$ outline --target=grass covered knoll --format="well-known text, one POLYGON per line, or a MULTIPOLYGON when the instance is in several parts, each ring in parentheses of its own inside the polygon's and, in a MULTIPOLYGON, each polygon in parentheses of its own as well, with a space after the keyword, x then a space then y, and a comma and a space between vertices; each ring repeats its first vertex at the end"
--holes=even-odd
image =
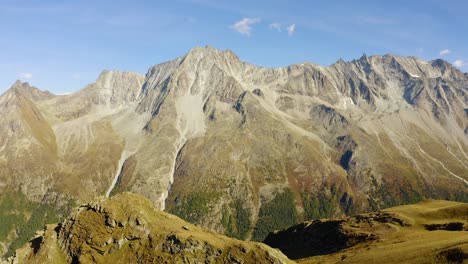
POLYGON ((106 199, 99 199, 94 202, 83 205, 64 221, 57 225, 48 225, 43 235, 38 237, 26 244, 16 252, 14 263, 139 263, 262 263, 283 264, 294 263, 287 258, 279 251, 259 243, 238 240, 214 233, 184 221, 177 216, 161 211, 154 207, 152 202, 143 196, 129 193, 121 193, 106 199))
POLYGON ((292 251, 288 255, 288 247, 283 251, 286 255, 300 263, 377 263, 381 264, 388 263, 468 263, 468 204, 441 200, 427 200, 416 204, 395 207, 376 212, 354 216, 339 220, 331 220, 307 222, 272 235, 266 240, 278 241, 282 240, 283 246, 287 240, 300 239, 304 241, 313 241, 319 245, 325 241, 335 241, 337 245, 330 245, 322 252, 315 252, 309 248, 303 248, 298 251, 292 251), (328 232, 331 237, 323 237, 324 230, 314 230, 319 226, 335 226, 335 230, 328 232), (308 258, 304 253, 309 254, 308 258))

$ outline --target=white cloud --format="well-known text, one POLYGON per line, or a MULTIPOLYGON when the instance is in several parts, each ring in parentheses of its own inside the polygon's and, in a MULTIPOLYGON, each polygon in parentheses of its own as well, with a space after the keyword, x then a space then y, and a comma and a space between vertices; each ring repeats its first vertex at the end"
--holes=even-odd
POLYGON ((468 63, 467 63, 462 60, 458 59, 454 61, 453 65, 457 67, 461 67, 468 66, 468 63))
POLYGON ((447 49, 443 49, 445 50, 441 50, 439 53, 440 56, 443 56, 448 54, 451 53, 451 50, 447 49))
POLYGON ((277 32, 282 32, 281 25, 280 23, 276 22, 272 23, 269 25, 270 30, 271 29, 279 31, 277 32))
POLYGON ((247 36, 251 36, 252 29, 251 25, 258 23, 261 20, 258 18, 243 18, 243 19, 237 22, 233 25, 230 27, 234 30, 242 34, 247 36))
POLYGON ((22 79, 31 79, 33 77, 32 73, 21 73, 20 75, 19 73, 19 78, 22 79))
POLYGON ((292 36, 294 34, 295 30, 295 24, 291 24, 290 26, 286 28, 287 31, 289 36, 292 36))

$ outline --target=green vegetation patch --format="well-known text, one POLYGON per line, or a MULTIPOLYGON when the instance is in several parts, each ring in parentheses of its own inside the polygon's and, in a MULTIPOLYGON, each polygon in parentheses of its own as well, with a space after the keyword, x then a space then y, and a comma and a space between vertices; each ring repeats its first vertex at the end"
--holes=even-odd
POLYGON ((4 192, 0 197, 0 241, 5 241, 12 230, 26 222, 30 213, 34 208, 34 204, 28 201, 25 196, 21 193, 13 192, 4 192))
POLYGON ((176 215, 189 222, 194 223, 199 223, 204 218, 208 215, 211 210, 210 205, 214 201, 218 199, 222 195, 218 192, 195 192, 184 196, 181 195, 177 197, 175 202, 172 208, 169 208, 169 212, 176 215))
POLYGON ((276 194, 273 200, 263 204, 260 208, 258 221, 254 230, 252 239, 256 241, 263 241, 269 233, 275 230, 283 229, 291 226, 298 223, 298 216, 294 200, 294 195, 290 189, 286 189, 281 193, 276 194))
POLYGON ((317 219, 324 218, 329 218, 332 214, 334 209, 337 204, 336 199, 327 196, 322 193, 320 193, 317 197, 313 196, 308 196, 307 194, 303 194, 302 199, 303 197, 304 209, 304 219, 307 220, 317 219))
POLYGON ((230 208, 225 207, 223 210, 222 223, 225 229, 225 235, 236 238, 241 239, 246 239, 249 231, 252 227, 251 216, 251 212, 243 206, 244 202, 240 199, 238 199, 231 203, 230 208))
POLYGON ((40 204, 29 201, 21 192, 6 192, 1 195, 0 200, 0 241, 6 241, 8 234, 15 230, 16 232, 16 237, 12 241, 5 256, 8 257, 12 255, 16 249, 22 246, 32 238, 36 232, 43 229, 45 225, 59 222, 63 216, 69 214, 74 205, 73 201, 68 201, 65 206, 58 208, 52 205, 46 203, 40 204))
POLYGON ((53 206, 45 204, 41 204, 33 210, 32 214, 28 221, 22 224, 18 229, 17 233, 18 237, 14 240, 12 242, 7 253, 7 257, 13 254, 15 250, 23 245, 32 238, 37 231, 42 229, 46 224, 59 222, 58 212, 53 206))

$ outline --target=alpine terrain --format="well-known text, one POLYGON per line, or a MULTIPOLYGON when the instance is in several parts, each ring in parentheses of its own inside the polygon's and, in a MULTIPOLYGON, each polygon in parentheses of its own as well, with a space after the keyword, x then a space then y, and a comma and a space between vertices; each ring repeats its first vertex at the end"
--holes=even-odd
MULTIPOLYGON (((468 75, 443 60, 425 61, 414 57, 384 56, 365 56, 349 62, 341 60, 327 67, 306 62, 281 68, 263 68, 242 61, 231 51, 207 47, 194 49, 180 58, 151 67, 145 75, 130 72, 104 71, 95 82, 72 94, 55 95, 19 81, 0 97, 0 255, 9 256, 47 223, 61 222, 76 205, 125 192, 140 194, 148 198, 154 206, 204 228, 239 239, 263 241, 271 231, 288 227, 303 221, 328 217, 342 217, 432 198, 468 202, 468 75)), ((65 220, 57 239, 72 254, 77 246, 62 237, 74 220, 65 220)), ((103 237, 99 248, 107 251, 113 242, 103 237)), ((139 234, 152 233, 139 226, 139 234)), ((85 214, 97 214, 96 210, 85 214)))

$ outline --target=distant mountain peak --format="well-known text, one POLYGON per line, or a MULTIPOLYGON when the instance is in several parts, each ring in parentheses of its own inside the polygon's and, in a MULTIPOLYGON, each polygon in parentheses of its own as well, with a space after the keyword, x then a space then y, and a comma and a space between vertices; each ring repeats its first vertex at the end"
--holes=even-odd
POLYGON ((38 88, 31 85, 27 82, 23 82, 19 80, 17 80, 10 88, 10 89, 5 92, 5 94, 10 93, 18 93, 34 101, 45 100, 49 99, 55 96, 55 95, 46 90, 45 91, 41 90, 38 88))
POLYGON ((240 61, 239 57, 231 50, 227 49, 225 50, 221 50, 214 48, 210 46, 207 46, 203 47, 196 47, 190 50, 184 57, 184 59, 195 59, 208 58, 216 60, 222 59, 230 61, 240 61))

